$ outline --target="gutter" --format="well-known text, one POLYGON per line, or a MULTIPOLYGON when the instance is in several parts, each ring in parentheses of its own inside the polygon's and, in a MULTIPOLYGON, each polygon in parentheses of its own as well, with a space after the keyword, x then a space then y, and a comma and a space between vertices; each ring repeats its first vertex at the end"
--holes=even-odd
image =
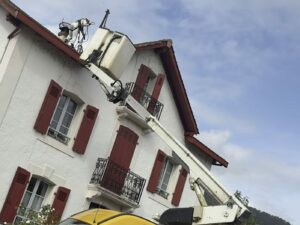
POLYGON ((186 142, 190 144, 198 149, 202 152, 207 155, 213 159, 213 165, 219 166, 223 166, 227 168, 229 163, 223 158, 216 153, 201 142, 196 138, 190 135, 186 135, 185 138, 186 142))

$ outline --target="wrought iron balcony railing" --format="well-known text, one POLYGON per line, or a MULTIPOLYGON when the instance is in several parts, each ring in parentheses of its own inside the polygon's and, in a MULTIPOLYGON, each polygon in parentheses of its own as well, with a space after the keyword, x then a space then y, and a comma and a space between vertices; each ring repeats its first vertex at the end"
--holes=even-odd
POLYGON ((126 83, 125 88, 124 87, 126 96, 127 96, 130 94, 145 108, 154 116, 158 119, 160 118, 164 105, 156 99, 154 98, 147 92, 142 88, 136 85, 136 84, 132 82, 130 83, 126 83))
POLYGON ((133 172, 120 166, 116 163, 108 159, 98 158, 95 169, 92 176, 90 183, 97 184, 106 189, 113 192, 134 203, 139 204, 140 199, 142 194, 145 183, 146 180, 133 172))

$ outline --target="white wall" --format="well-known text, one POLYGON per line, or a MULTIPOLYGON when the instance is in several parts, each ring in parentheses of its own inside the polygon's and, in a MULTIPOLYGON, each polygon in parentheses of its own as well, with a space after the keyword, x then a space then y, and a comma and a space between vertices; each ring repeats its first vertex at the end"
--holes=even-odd
MULTIPOLYGON (((0 159, 4 159, 0 166, 0 208, 2 206, 17 166, 21 166, 34 174, 42 175, 49 174, 48 178, 55 184, 67 187, 72 190, 64 213, 64 217, 87 208, 87 203, 85 196, 98 157, 105 158, 109 156, 119 125, 123 124, 133 130, 140 136, 131 165, 131 170, 148 180, 151 172, 158 148, 170 155, 172 151, 154 132, 146 132, 138 126, 127 120, 118 118, 115 105, 108 102, 98 83, 91 79, 88 71, 24 27, 16 40, 13 55, 8 62, 0 88, 0 96, 6 104, 4 108, 1 101, 2 119, 0 126, 0 159), (65 89, 80 97, 84 103, 77 112, 72 123, 69 146, 63 145, 50 137, 39 134, 32 129, 51 79, 55 81, 65 89), (80 124, 86 103, 92 105, 100 109, 85 155, 78 155, 72 151, 72 143, 80 124)), ((165 105, 160 121, 184 144, 183 128, 166 78, 159 99, 165 105)), ((152 50, 135 54, 122 77, 123 82, 134 82, 141 63, 150 67, 156 74, 164 72, 163 68, 158 56, 152 50)), ((147 192, 145 187, 139 207, 135 213, 149 218, 173 205, 168 201, 159 196, 147 192)), ((188 196, 193 195, 189 189, 187 182, 180 205, 191 206, 196 201, 188 196)), ((169 186, 175 188, 179 171, 179 165, 169 186)), ((45 203, 52 201, 52 197, 48 197, 45 203)), ((53 187, 51 195, 56 191, 53 187)))
MULTIPOLYGON (((10 159, 5 162, 0 164, 0 171, 6 171, 0 173, 0 178, 2 181, 0 185, 0 201, 1 207, 3 203, 11 181, 17 167, 20 166, 26 169, 31 170, 33 166, 54 168, 54 172, 61 182, 55 184, 65 186, 72 189, 69 201, 73 204, 68 204, 65 211, 65 215, 81 210, 85 202, 85 194, 98 156, 107 157, 112 138, 117 122, 115 114, 115 105, 107 103, 106 98, 99 88, 96 82, 90 78, 86 70, 81 67, 48 44, 36 36, 24 29, 18 42, 14 54, 17 56, 12 58, 6 74, 18 74, 16 84, 12 87, 13 91, 10 97, 8 106, 0 128, 0 159, 10 159), (68 147, 61 144, 49 137, 41 135, 34 130, 33 127, 51 79, 54 80, 67 90, 76 94, 87 104, 93 105, 100 109, 98 117, 86 152, 83 156, 72 152, 72 141, 68 147), (23 46, 31 46, 24 50, 23 46), (22 65, 22 70, 19 69, 19 65, 22 65), (34 45, 30 44, 33 40, 34 45)), ((85 106, 82 106, 74 120, 73 126, 74 132, 74 138, 79 127, 85 106)), ((11 92, 11 86, 1 86, 2 93, 11 92)), ((4 79, 2 83, 10 83, 4 79)))

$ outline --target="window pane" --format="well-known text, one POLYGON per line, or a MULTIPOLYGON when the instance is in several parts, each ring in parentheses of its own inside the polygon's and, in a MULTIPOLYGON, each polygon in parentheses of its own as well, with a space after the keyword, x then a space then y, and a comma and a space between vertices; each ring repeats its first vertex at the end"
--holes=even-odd
POLYGON ((28 191, 32 192, 37 181, 37 179, 38 178, 32 177, 29 184, 27 188, 28 191))
POLYGON ((50 125, 50 127, 54 129, 55 130, 57 126, 57 122, 53 120, 52 121, 50 125))
POLYGON ((162 183, 165 184, 165 189, 164 189, 165 191, 169 182, 170 177, 172 169, 172 164, 168 161, 167 165, 165 169, 165 173, 163 178, 162 183))
POLYGON ((55 111, 51 122, 48 131, 48 135, 52 137, 65 144, 67 144, 69 140, 68 136, 67 138, 69 128, 71 124, 74 114, 76 110, 77 106, 76 102, 69 97, 62 95, 60 98, 58 105, 55 111))
POLYGON ((71 113, 73 115, 75 112, 77 105, 75 102, 76 101, 74 101, 71 99, 70 98, 69 104, 67 110, 67 112, 71 113))
POLYGON ((26 192, 22 201, 21 205, 25 207, 28 207, 28 204, 32 194, 31 192, 26 191, 26 192))
POLYGON ((160 189, 166 191, 167 189, 167 184, 163 183, 162 182, 160 189))
POLYGON ((170 177, 168 176, 164 176, 161 186, 161 190, 162 189, 166 191, 169 180, 170 177))
POLYGON ((67 135, 68 131, 68 128, 67 128, 63 126, 61 126, 59 132, 65 135, 67 135))
POLYGON ((58 107, 63 108, 66 102, 67 98, 66 96, 62 95, 60 98, 59 102, 58 107))
POLYGON ((62 113, 62 109, 58 108, 57 108, 54 115, 51 123, 51 127, 53 127, 55 129, 56 129, 57 125, 58 122, 60 118, 62 113), (53 126, 52 125, 53 120, 55 123, 54 125, 53 123, 53 126))
POLYGON ((73 116, 67 113, 66 113, 62 122, 62 125, 68 128, 69 128, 72 120, 73 116))
POLYGON ((170 162, 169 160, 166 167, 166 172, 165 170, 166 175, 170 176, 173 168, 173 166, 170 162))
POLYGON ((48 186, 45 182, 41 181, 37 190, 36 194, 37 194, 44 197, 46 193, 48 186))
POLYGON ((37 195, 34 197, 34 199, 31 206, 29 207, 32 209, 36 211, 37 211, 41 208, 42 202, 44 198, 37 195))
POLYGON ((168 190, 167 189, 167 188, 171 174, 173 167, 172 163, 167 159, 166 159, 165 163, 160 179, 159 183, 158 188, 164 191, 168 190))

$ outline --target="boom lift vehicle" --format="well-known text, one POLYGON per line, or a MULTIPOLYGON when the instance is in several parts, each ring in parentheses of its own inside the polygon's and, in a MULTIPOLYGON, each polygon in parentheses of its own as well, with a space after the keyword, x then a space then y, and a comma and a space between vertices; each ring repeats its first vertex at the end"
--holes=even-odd
MULTIPOLYGON (((107 96, 109 101, 116 103, 122 101, 132 109, 148 126, 155 133, 172 149, 189 168, 189 180, 191 189, 196 193, 200 205, 188 208, 176 208, 165 211, 158 220, 160 224, 167 225, 193 225, 216 224, 235 224, 243 218, 248 216, 249 212, 242 202, 224 188, 203 164, 181 143, 153 116, 132 96, 127 94, 123 87, 122 83, 119 79, 123 71, 129 62, 135 51, 135 47, 126 35, 117 32, 113 32, 100 26, 82 53, 80 59, 85 62, 85 66, 91 73, 92 78, 96 79, 107 96), (204 197, 204 191, 208 192, 219 203, 213 206, 208 205, 204 197)), ((96 211, 86 212, 76 215, 66 220, 81 220, 83 224, 100 224, 96 211), (87 216, 90 212, 93 218, 87 216)), ((108 212, 104 210, 105 218, 102 218, 103 223, 115 223, 109 218, 113 218, 119 225, 123 225, 120 215, 125 215, 115 212, 108 212)), ((126 224, 135 225, 134 219, 128 218, 122 221, 126 224)), ((63 221, 60 225, 74 224, 63 221)), ((144 219, 143 224, 147 225, 150 221, 144 219)))

